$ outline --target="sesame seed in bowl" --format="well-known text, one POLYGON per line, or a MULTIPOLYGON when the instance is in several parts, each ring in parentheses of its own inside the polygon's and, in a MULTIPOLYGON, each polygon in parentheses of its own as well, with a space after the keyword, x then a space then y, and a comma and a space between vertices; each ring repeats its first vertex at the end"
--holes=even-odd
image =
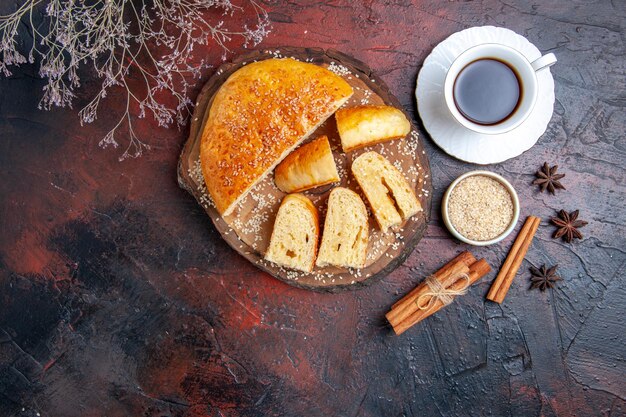
POLYGON ((488 171, 471 171, 460 176, 449 186, 442 200, 442 213, 444 222, 449 231, 458 239, 466 243, 479 246, 485 246, 501 241, 514 229, 519 217, 519 202, 517 194, 511 184, 505 179, 499 175, 488 171))

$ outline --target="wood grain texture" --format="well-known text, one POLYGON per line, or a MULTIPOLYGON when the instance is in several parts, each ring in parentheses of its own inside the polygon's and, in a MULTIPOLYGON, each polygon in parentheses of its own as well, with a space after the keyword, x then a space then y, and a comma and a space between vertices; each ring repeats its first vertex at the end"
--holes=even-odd
MULTIPOLYGON (((177 176, 179 185, 191 194, 204 209, 225 241, 242 256, 262 270, 295 287, 319 291, 332 292, 357 289, 376 282, 397 268, 411 253, 424 234, 430 215, 432 188, 431 173, 422 141, 410 137, 387 144, 378 145, 388 152, 388 156, 404 166, 414 167, 416 181, 412 185, 420 199, 423 211, 402 224, 402 228, 381 237, 376 228, 370 227, 370 240, 380 240, 383 246, 373 260, 368 260, 366 266, 358 271, 334 267, 315 268, 313 273, 294 272, 265 261, 263 255, 245 240, 246 231, 233 225, 232 218, 239 218, 238 209, 228 220, 221 216, 214 206, 206 203, 207 195, 203 176, 193 174, 194 168, 198 167, 202 135, 214 95, 225 81, 236 71, 248 63, 276 57, 290 57, 322 66, 339 65, 350 71, 350 75, 344 78, 352 84, 357 84, 396 109, 402 106, 381 79, 377 77, 367 65, 335 50, 324 50, 317 48, 282 47, 269 50, 260 49, 237 57, 232 61, 219 67, 214 76, 208 80, 198 96, 190 127, 189 137, 185 143, 179 159, 177 176), (404 154, 391 151, 395 149, 412 149, 404 154), (414 151, 407 143, 408 139, 412 141, 414 151)), ((272 185, 271 173, 261 184, 261 188, 255 187, 250 193, 270 194, 276 197, 275 211, 253 205, 251 210, 244 210, 242 216, 252 210, 256 218, 264 218, 264 213, 269 212, 269 222, 263 222, 262 227, 269 234, 278 205, 285 194, 272 185)), ((348 155, 338 150, 334 153, 345 173, 338 186, 348 187, 358 192, 358 186, 350 185, 349 160, 357 157, 360 152, 353 152, 348 155)), ((306 195, 312 197, 319 213, 325 209, 326 201, 332 187, 324 187, 306 195)), ((312 134, 312 138, 322 135, 331 135, 338 142, 338 134, 334 129, 323 125, 312 134)), ((377 242, 371 242, 369 252, 373 252, 377 242)), ((257 230, 253 235, 256 240, 260 234, 257 230)), ((418 133, 413 124, 411 130, 418 133)), ((362 194, 363 201, 368 201, 362 194)), ((337 149, 341 144, 335 143, 337 149)))
MULTIPOLYGON (((544 220, 502 306, 483 299, 521 224, 502 244, 476 249, 453 241, 443 225, 437 208, 447 184, 473 166, 451 159, 425 139, 433 177, 433 208, 425 237, 403 265, 375 285, 352 292, 320 294, 291 287, 256 269, 225 244, 204 212, 176 183, 176 161, 188 132, 158 128, 152 120, 137 120, 138 134, 151 140, 152 152, 140 159, 118 163, 120 149, 101 150, 96 143, 111 126, 107 114, 117 115, 126 99, 111 93, 96 124, 81 128, 75 110, 38 111, 37 106, 43 84, 32 66, 24 66, 9 79, 0 79, 0 404, 0 416, 330 416, 625 416, 625 376, 626 242, 625 31, 626 13, 620 1, 546 1, 486 0, 482 2, 265 2, 275 27, 262 48, 286 45, 337 49, 371 65, 418 123, 413 94, 419 65, 438 42, 466 27, 489 24, 507 27, 527 37, 544 52, 553 51, 560 61, 551 69, 556 83, 555 114, 540 142, 518 158, 487 167, 508 179, 516 188, 522 204, 522 218, 532 214, 544 220), (465 248, 494 265, 494 271, 452 304, 398 337, 385 325, 384 315, 392 303, 465 248), (581 217, 589 221, 582 240, 569 244, 549 238, 554 228, 544 221, 561 209, 581 209, 581 217), (558 263, 563 281, 550 292, 529 291, 528 266, 558 263), (530 184, 544 160, 560 166, 567 190, 550 196, 530 184)), ((218 50, 197 51, 219 66, 218 50)), ((197 83, 198 91, 212 73, 209 69, 197 83)), ((90 97, 85 93, 78 100, 85 105, 90 97)), ((94 85, 85 78, 86 91, 94 85)))

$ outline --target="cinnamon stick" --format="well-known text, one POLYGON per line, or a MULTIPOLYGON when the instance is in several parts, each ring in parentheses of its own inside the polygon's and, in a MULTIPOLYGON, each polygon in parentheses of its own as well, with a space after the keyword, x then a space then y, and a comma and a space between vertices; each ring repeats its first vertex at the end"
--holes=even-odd
MULTIPOLYGON (((427 294, 431 291, 430 287, 426 284, 422 283, 393 305, 391 310, 385 316, 394 329, 397 334, 400 334, 413 325, 434 313, 444 307, 444 303, 439 299, 431 301, 427 294), (428 309, 420 309, 416 303, 423 295, 426 299, 422 305, 429 305, 428 309)), ((483 260, 477 261, 475 257, 469 252, 465 251, 446 264, 439 270, 432 275, 441 285, 444 288, 452 290, 461 290, 464 286, 472 284, 481 278, 491 270, 490 266, 483 260), (469 283, 462 278, 466 273, 469 278, 469 283)))
MULTIPOLYGON (((412 315, 418 308, 416 303, 419 297, 430 291, 428 285, 423 284, 417 287, 417 291, 413 291, 402 299, 399 305, 387 313, 386 317, 390 324, 394 327, 412 315)), ((469 274, 469 268, 464 262, 456 262, 449 267, 445 266, 435 273, 434 276, 441 284, 445 289, 459 279, 463 274, 469 274)))
POLYGON ((526 220, 511 249, 501 269, 493 283, 487 295, 487 299, 498 303, 502 303, 515 277, 528 250, 540 223, 540 218, 533 216, 529 216, 526 220))
MULTIPOLYGON (((476 262, 476 258, 468 251, 462 252, 438 270, 434 275, 439 276, 436 274, 442 273, 447 269, 451 268, 455 264, 461 262, 469 267, 476 262)), ((414 295, 420 290, 420 286, 415 288, 404 297, 393 304, 392 309, 394 309, 404 302, 406 298, 414 295)))
MULTIPOLYGON (((393 326, 394 331, 398 336, 414 325, 419 322, 440 310, 444 305, 442 301, 436 300, 430 308, 426 309, 421 309, 417 308, 414 313, 402 321, 393 326)), ((472 264, 469 268, 469 286, 472 285, 492 270, 489 264, 484 259, 480 259, 472 264)), ((458 279, 447 288, 455 290, 461 290, 466 284, 465 280, 458 279)))

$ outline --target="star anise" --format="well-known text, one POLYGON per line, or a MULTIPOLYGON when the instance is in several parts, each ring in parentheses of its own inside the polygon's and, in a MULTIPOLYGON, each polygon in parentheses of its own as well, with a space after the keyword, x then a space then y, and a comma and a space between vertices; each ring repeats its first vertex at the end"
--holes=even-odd
POLYGON ((547 269, 544 263, 541 268, 530 267, 530 271, 532 275, 530 279, 531 281, 531 285, 530 289, 538 288, 542 291, 544 291, 548 288, 554 288, 556 282, 562 280, 562 278, 556 275, 556 270, 559 265, 555 265, 547 269))
POLYGON ((578 229, 588 224, 586 221, 578 220, 579 210, 576 210, 568 214, 565 210, 560 210, 557 217, 552 217, 551 222, 559 228, 553 233, 553 238, 557 239, 561 237, 567 242, 571 242, 575 238, 580 239, 584 238, 582 234, 578 229))
POLYGON ((536 172, 537 179, 534 180, 532 184, 540 186, 542 193, 547 189, 550 193, 555 194, 555 189, 565 189, 565 187, 561 184, 559 180, 563 178, 566 174, 557 174, 558 165, 554 165, 551 169, 546 161, 544 162, 543 167, 536 172))

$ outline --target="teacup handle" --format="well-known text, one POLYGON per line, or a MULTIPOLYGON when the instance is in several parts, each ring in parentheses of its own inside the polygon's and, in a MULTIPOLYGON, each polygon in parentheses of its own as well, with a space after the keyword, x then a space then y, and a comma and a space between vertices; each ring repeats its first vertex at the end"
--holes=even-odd
POLYGON ((531 63, 532 68, 536 71, 546 68, 556 63, 558 61, 557 60, 556 56, 552 53, 548 53, 548 54, 542 56, 531 63))

